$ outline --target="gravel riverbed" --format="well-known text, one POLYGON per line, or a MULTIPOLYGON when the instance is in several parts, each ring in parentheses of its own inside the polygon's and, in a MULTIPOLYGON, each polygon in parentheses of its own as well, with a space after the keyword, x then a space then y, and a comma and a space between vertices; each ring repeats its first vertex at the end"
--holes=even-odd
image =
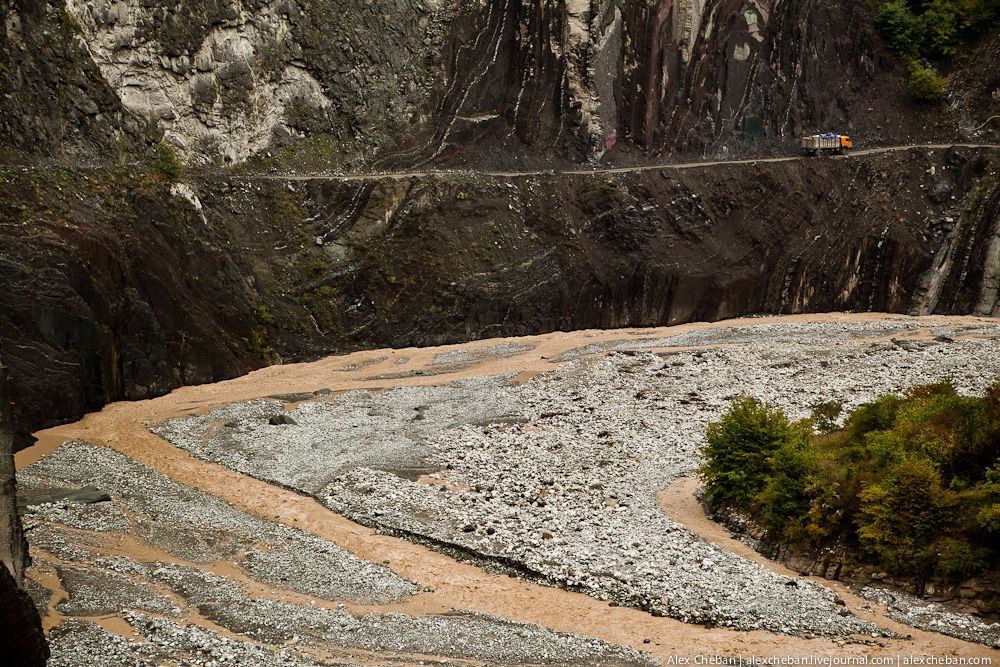
MULTIPOLYGON (((551 664, 603 666, 644 666, 652 664, 641 652, 587 637, 551 631, 545 628, 471 612, 411 614, 352 609, 352 605, 390 606, 420 592, 418 586, 387 568, 360 559, 330 541, 244 513, 216 498, 176 482, 109 449, 84 442, 70 442, 17 474, 21 485, 32 490, 88 484, 101 487, 112 500, 98 503, 50 502, 26 507, 25 523, 35 560, 31 575, 53 573, 62 589, 54 609, 67 618, 51 631, 52 667, 81 667, 161 664, 212 667, 223 665, 305 667, 315 665, 376 664, 419 664, 430 655, 436 664, 551 664), (99 552, 136 537, 160 554, 188 563, 103 556, 99 552), (123 636, 87 619, 120 618, 133 636, 123 636), (209 570, 220 563, 235 565, 240 581, 209 570), (287 602, 296 595, 316 598, 287 602)), ((35 582, 35 598, 44 614, 51 596, 35 582)))
MULTIPOLYGON (((577 348, 554 353, 550 372, 520 376, 508 359, 533 352, 539 341, 503 343, 435 354, 424 367, 404 369, 402 379, 461 371, 462 379, 440 386, 403 386, 386 390, 300 391, 276 384, 255 399, 152 425, 151 430, 196 457, 313 497, 335 513, 507 573, 585 593, 597 599, 712 627, 832 638, 833 643, 885 644, 891 633, 853 615, 831 589, 803 578, 785 576, 707 542, 662 512, 655 495, 678 477, 696 471, 705 426, 742 392, 756 396, 799 418, 818 402, 843 399, 847 408, 890 391, 950 376, 961 392, 979 391, 1000 373, 999 326, 924 328, 893 318, 855 323, 784 323, 700 329, 658 338, 636 330, 589 344, 587 332, 577 348), (501 375, 491 371, 490 359, 503 360, 501 375)), ((419 568, 400 576, 380 557, 371 563, 326 538, 238 509, 219 498, 177 482, 109 448, 76 439, 17 473, 29 503, 23 513, 35 563, 30 572, 33 600, 49 614, 54 667, 135 664, 241 665, 454 664, 647 665, 651 659, 640 650, 424 600, 437 594, 422 584, 419 568)), ((899 622, 976 642, 996 644, 996 627, 892 592, 865 592, 899 622)), ((364 378, 389 358, 380 357, 353 370, 364 378)))
POLYGON ((750 630, 759 628, 803 636, 881 636, 886 632, 849 614, 829 589, 811 582, 785 577, 709 544, 662 514, 654 495, 678 476, 694 472, 705 426, 738 394, 747 393, 784 408, 792 418, 804 417, 815 402, 843 399, 847 407, 919 383, 951 377, 962 392, 979 391, 1000 372, 1000 357, 994 340, 953 340, 965 331, 944 327, 930 333, 939 339, 906 337, 912 327, 892 321, 854 324, 770 324, 736 329, 703 330, 665 339, 634 338, 562 355, 570 363, 518 385, 507 376, 492 376, 454 386, 338 394, 300 405, 286 414, 296 423, 268 424, 281 404, 238 403, 204 416, 170 420, 156 431, 189 452, 257 477, 311 493, 336 512, 380 529, 457 547, 544 580, 598 597, 687 621, 750 630), (416 479, 381 463, 412 455, 408 468, 437 471, 416 479), (703 349, 656 353, 644 349, 665 346, 707 346, 703 349), (894 340, 870 341, 893 334, 904 336, 894 340), (596 358, 591 351, 618 350, 596 358))
POLYGON ((962 639, 986 644, 1000 650, 1000 622, 988 623, 974 616, 949 611, 940 604, 926 601, 904 592, 879 588, 867 587, 861 590, 861 596, 885 606, 890 617, 898 621, 914 627, 944 634, 962 639))

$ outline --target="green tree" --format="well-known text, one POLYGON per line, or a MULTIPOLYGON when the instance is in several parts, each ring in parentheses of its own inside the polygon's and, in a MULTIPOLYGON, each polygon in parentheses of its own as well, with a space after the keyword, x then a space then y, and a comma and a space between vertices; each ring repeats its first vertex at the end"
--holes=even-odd
POLYGON ((712 501, 724 506, 748 509, 752 501, 765 485, 769 469, 769 459, 793 436, 793 428, 781 409, 772 409, 752 397, 742 397, 734 401, 720 420, 709 425, 706 434, 706 444, 702 451, 705 461, 700 472, 712 501))
POLYGON ((923 102, 935 102, 944 98, 947 84, 947 80, 939 75, 933 67, 924 65, 914 58, 909 64, 909 89, 912 96, 916 99, 923 102))
POLYGON ((177 180, 182 176, 184 171, 184 164, 174 148, 168 143, 162 141, 157 145, 154 160, 154 168, 170 180, 177 180))
POLYGON ((793 431, 788 438, 782 442, 766 463, 769 470, 763 489, 754 499, 755 513, 761 517, 761 522, 771 536, 799 545, 807 540, 813 490, 817 485, 819 453, 810 444, 806 430, 793 431))
POLYGON ((951 494, 942 487, 940 473, 929 461, 912 455, 896 465, 882 482, 867 487, 861 494, 861 502, 858 520, 858 536, 862 547, 894 574, 916 577, 918 593, 922 591, 924 580, 936 567, 938 559, 934 543, 945 526, 949 507, 954 502, 951 494))
POLYGON ((780 545, 813 554, 846 553, 848 560, 878 564, 898 576, 912 577, 919 592, 929 575, 961 579, 991 568, 1000 555, 1000 381, 994 382, 981 397, 961 396, 951 382, 945 381, 911 388, 903 395, 888 395, 861 406, 846 416, 843 427, 813 432, 818 415, 832 422, 834 409, 820 405, 809 422, 791 425, 782 413, 748 397, 736 400, 722 417, 708 428, 703 474, 713 503, 742 509, 780 545))
POLYGON ((952 537, 944 537, 934 542, 933 547, 936 557, 935 574, 954 579, 960 579, 974 576, 983 571, 987 561, 988 553, 985 549, 977 547, 965 540, 952 537))
POLYGON ((976 523, 978 528, 985 532, 994 543, 1000 540, 1000 459, 986 472, 985 481, 976 488, 982 494, 983 500, 976 517, 976 523))
POLYGON ((915 55, 923 40, 925 26, 921 18, 914 14, 904 0, 895 0, 880 6, 876 12, 876 26, 894 50, 902 54, 915 55))
POLYGON ((833 431, 836 427, 836 423, 843 410, 843 405, 842 401, 829 401, 816 404, 812 409, 811 416, 814 426, 822 433, 827 433, 833 431))
POLYGON ((894 394, 889 394, 869 403, 859 406, 845 421, 845 428, 851 441, 860 442, 866 434, 872 431, 889 429, 893 424, 902 401, 900 397, 894 394))
POLYGON ((967 39, 974 38, 987 32, 991 29, 996 27, 997 23, 1000 19, 1000 0, 955 0, 958 17, 958 28, 962 36, 967 39))
POLYGON ((942 58, 949 58, 956 54, 959 31, 959 15, 955 0, 932 0, 922 15, 924 27, 924 41, 931 53, 942 58))

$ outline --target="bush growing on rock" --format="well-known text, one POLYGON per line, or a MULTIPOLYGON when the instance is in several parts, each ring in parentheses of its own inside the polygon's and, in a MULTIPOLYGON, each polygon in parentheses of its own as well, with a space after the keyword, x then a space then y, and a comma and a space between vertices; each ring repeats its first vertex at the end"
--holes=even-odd
POLYGON ((883 4, 877 9, 875 18, 876 26, 895 51, 904 54, 915 54, 922 41, 925 28, 923 21, 911 11, 905 0, 896 0, 883 4))
POLYGON ((912 96, 916 99, 923 102, 932 102, 941 100, 946 95, 947 80, 939 75, 936 70, 932 67, 921 64, 918 60, 914 59, 909 62, 909 89, 912 96))
POLYGON ((912 388, 903 395, 888 395, 857 407, 837 429, 833 404, 820 404, 810 420, 793 425, 782 412, 751 398, 738 398, 718 421, 708 426, 702 471, 710 503, 747 514, 780 546, 807 553, 838 552, 848 563, 876 565, 896 576, 911 578, 919 593, 930 575, 958 579, 973 576, 993 567, 1000 555, 1000 380, 979 397, 960 396, 952 383, 945 381, 912 388))
POLYGON ((810 511, 812 500, 812 490, 819 481, 819 461, 816 450, 809 444, 806 431, 801 428, 790 435, 767 461, 768 472, 764 486, 754 499, 764 527, 770 534, 792 543, 802 543, 810 540, 810 511))
POLYGON ((893 466, 888 475, 878 483, 870 485, 861 492, 859 513, 857 519, 859 540, 863 549, 888 569, 896 574, 923 579, 934 570, 936 563, 937 537, 945 527, 949 510, 955 502, 954 496, 942 487, 940 473, 930 461, 918 456, 910 456, 893 466))
POLYGON ((976 40, 995 27, 1000 19, 1000 0, 892 0, 878 5, 874 15, 876 27, 893 50, 908 58, 909 90, 914 99, 923 102, 931 102, 943 99, 948 80, 939 75, 935 65, 921 63, 918 57, 929 59, 945 67, 952 59, 959 58, 974 49, 976 40))
POLYGON ((177 180, 183 175, 184 169, 184 164, 177 152, 171 145, 165 142, 161 142, 157 145, 154 161, 154 166, 162 175, 171 180, 177 180))
POLYGON ((977 527, 989 536, 993 541, 1000 541, 1000 462, 987 471, 986 480, 980 487, 984 497, 984 501, 977 512, 976 521, 977 527))
POLYGON ((943 58, 950 58, 956 54, 959 31, 959 20, 957 3, 952 0, 933 0, 927 6, 922 18, 925 28, 925 39, 927 47, 933 55, 943 58))
POLYGON ((893 49, 903 55, 915 55, 919 53, 941 59, 948 59, 958 55, 976 39, 993 28, 1000 17, 1000 0, 890 0, 879 5, 875 12, 875 26, 893 49))

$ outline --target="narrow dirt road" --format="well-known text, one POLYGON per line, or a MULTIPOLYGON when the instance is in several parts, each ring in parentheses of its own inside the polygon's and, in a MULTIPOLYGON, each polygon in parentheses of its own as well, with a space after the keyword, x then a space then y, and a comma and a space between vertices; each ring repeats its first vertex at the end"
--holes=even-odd
MULTIPOLYGON (((256 176, 260 178, 289 181, 299 181, 320 180, 345 182, 379 180, 404 180, 434 176, 478 176, 498 178, 510 178, 552 175, 602 175, 691 169, 708 167, 789 162, 812 159, 799 154, 775 157, 744 158, 731 160, 715 160, 620 167, 600 167, 592 168, 513 171, 463 170, 418 170, 399 172, 380 172, 365 174, 333 174, 324 172, 287 174, 271 174, 256 176)), ((1000 150, 1000 144, 953 143, 949 144, 917 144, 854 150, 849 155, 837 156, 831 159, 842 159, 869 155, 917 150, 935 150, 953 148, 972 148, 1000 150)))
MULTIPOLYGON (((178 482, 204 491, 243 511, 326 538, 364 559, 385 564, 403 576, 431 589, 400 605, 381 608, 413 614, 442 612, 454 609, 476 611, 631 646, 663 660, 679 655, 753 655, 846 656, 928 654, 954 656, 995 656, 987 647, 914 630, 893 623, 876 612, 872 617, 849 592, 838 590, 854 611, 903 636, 910 634, 914 639, 870 640, 868 644, 840 642, 826 638, 806 639, 760 631, 748 632, 691 625, 624 607, 613 606, 592 597, 490 573, 427 548, 365 528, 325 509, 315 500, 190 456, 150 432, 147 426, 178 415, 201 413, 225 404, 283 393, 446 384, 461 378, 500 373, 520 373, 523 378, 561 366, 560 355, 592 344, 619 341, 636 335, 663 337, 696 330, 753 326, 775 322, 897 322, 903 324, 976 326, 993 321, 974 317, 910 317, 878 314, 830 314, 755 318, 638 330, 584 331, 514 339, 527 350, 509 358, 485 357, 449 372, 438 373, 431 364, 441 353, 490 347, 504 341, 493 340, 434 348, 367 351, 313 362, 266 368, 239 378, 210 385, 183 388, 151 400, 114 404, 75 423, 37 432, 38 444, 17 454, 16 463, 22 469, 68 440, 79 439, 114 449, 178 482), (378 371, 391 370, 393 377, 377 379, 378 371)), ((692 496, 691 481, 682 481, 660 496, 666 510, 703 537, 750 559, 761 558, 706 519, 692 496)), ((140 562, 146 557, 141 546, 120 548, 140 562)))

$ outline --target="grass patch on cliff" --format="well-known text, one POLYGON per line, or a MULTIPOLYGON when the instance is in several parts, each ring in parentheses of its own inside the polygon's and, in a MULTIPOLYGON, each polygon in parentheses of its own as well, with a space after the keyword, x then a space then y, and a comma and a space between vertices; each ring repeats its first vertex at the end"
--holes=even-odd
POLYGON ((792 424, 783 412, 751 398, 736 399, 722 418, 708 426, 702 471, 711 504, 747 515, 765 530, 769 538, 795 551, 813 553, 837 551, 855 564, 874 564, 894 575, 912 579, 919 593, 930 576, 963 579, 993 568, 1000 557, 1000 379, 979 398, 959 395, 950 381, 915 387, 902 395, 889 395, 858 407, 837 427, 837 404, 821 404, 810 419, 792 424))
POLYGON ((255 324, 248 336, 242 339, 244 346, 255 356, 260 358, 267 364, 275 363, 277 358, 270 339, 270 329, 276 325, 276 320, 265 305, 259 305, 254 312, 255 324))

